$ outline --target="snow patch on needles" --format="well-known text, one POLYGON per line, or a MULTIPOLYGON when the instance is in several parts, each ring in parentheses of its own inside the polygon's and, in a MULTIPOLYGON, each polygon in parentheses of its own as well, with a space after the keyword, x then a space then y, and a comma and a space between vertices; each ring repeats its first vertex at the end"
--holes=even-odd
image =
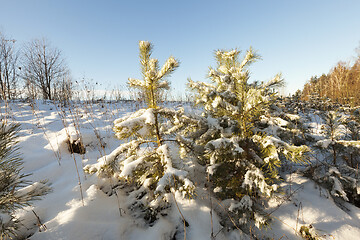
POLYGON ((157 149, 157 153, 158 153, 162 156, 162 160, 165 165, 165 169, 164 174, 160 179, 158 183, 155 191, 158 192, 162 192, 164 189, 168 184, 168 183, 172 181, 174 176, 176 176, 180 179, 185 181, 186 188, 187 187, 193 187, 193 185, 191 181, 185 178, 186 177, 188 173, 186 171, 177 169, 173 167, 173 164, 170 157, 168 150, 168 146, 166 145, 162 145, 157 149))
POLYGON ((277 189, 277 185, 273 184, 275 185, 270 186, 265 182, 265 178, 263 174, 260 169, 256 168, 252 169, 254 170, 248 170, 245 175, 244 180, 242 184, 242 187, 246 188, 246 187, 250 189, 251 190, 254 188, 256 188, 262 193, 270 197, 273 191, 277 189))

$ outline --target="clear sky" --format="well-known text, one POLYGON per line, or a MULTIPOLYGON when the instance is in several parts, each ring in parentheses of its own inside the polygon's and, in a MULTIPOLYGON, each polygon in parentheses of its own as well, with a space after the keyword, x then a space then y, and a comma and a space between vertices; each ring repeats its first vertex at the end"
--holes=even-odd
POLYGON ((235 1, 227 0, 220 1, 182 0, 152 1, 76 0, 0 0, 0 31, 17 41, 18 47, 30 40, 44 37, 51 41, 52 45, 62 50, 74 78, 78 80, 84 77, 101 83, 102 88, 125 87, 128 77, 140 77, 138 53, 138 40, 150 40, 154 45, 153 57, 158 58, 162 65, 168 56, 172 55, 181 61, 180 67, 170 78, 174 94, 183 94, 186 90, 186 82, 189 77, 196 81, 204 81, 209 67, 216 64, 213 56, 214 50, 237 48, 244 51, 251 46, 262 56, 262 60, 251 66, 252 80, 266 81, 281 71, 287 83, 286 91, 292 93, 297 89, 301 89, 303 85, 311 76, 326 73, 340 60, 349 61, 356 55, 354 49, 360 45, 360 0, 304 0, 300 1, 290 0, 239 0, 235 1))

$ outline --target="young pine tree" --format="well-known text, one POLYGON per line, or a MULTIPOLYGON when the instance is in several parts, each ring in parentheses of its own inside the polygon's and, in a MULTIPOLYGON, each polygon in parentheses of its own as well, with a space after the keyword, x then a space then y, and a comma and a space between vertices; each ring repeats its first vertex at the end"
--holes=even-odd
POLYGON ((19 234, 18 230, 22 225, 20 220, 16 218, 15 211, 29 205, 32 201, 37 200, 42 196, 49 192, 50 188, 43 182, 37 182, 30 185, 30 182, 24 179, 29 175, 21 173, 22 168, 21 167, 23 163, 16 145, 16 139, 19 129, 19 125, 11 124, 5 124, 3 121, 0 125, 0 239, 12 239, 19 234))
POLYGON ((283 158, 299 162, 304 161, 304 155, 309 149, 305 146, 296 147, 287 143, 276 136, 272 136, 264 132, 257 131, 256 124, 260 121, 260 117, 265 114, 273 100, 273 88, 282 84, 281 75, 277 76, 267 83, 249 83, 250 74, 248 67, 260 57, 250 48, 246 53, 242 61, 238 61, 240 52, 236 50, 228 51, 217 51, 215 55, 217 63, 217 68, 210 68, 209 75, 211 83, 189 81, 189 87, 197 92, 196 103, 203 106, 204 111, 203 115, 207 120, 207 128, 195 143, 204 147, 205 159, 209 176, 214 194, 223 200, 228 199, 236 200, 230 205, 229 209, 243 226, 252 222, 257 226, 268 224, 267 220, 262 211, 263 202, 277 190, 278 174, 277 167, 279 167, 283 158))
POLYGON ((184 109, 175 110, 159 106, 159 97, 164 90, 169 89, 169 83, 166 78, 180 65, 174 57, 169 57, 160 69, 157 59, 151 58, 152 46, 149 42, 139 41, 141 71, 143 79, 137 79, 129 78, 129 86, 139 89, 146 98, 147 108, 139 110, 125 117, 115 120, 113 129, 117 138, 125 141, 109 155, 100 158, 96 164, 85 166, 85 172, 96 173, 101 178, 111 179, 135 187, 130 192, 135 194, 139 204, 135 205, 150 210, 156 215, 169 199, 171 189, 177 190, 185 194, 192 194, 194 186, 189 177, 193 165, 191 159, 184 154, 178 154, 184 152, 185 144, 177 136, 186 134, 192 126, 196 129, 197 121, 184 115, 184 109))
POLYGON ((348 116, 340 112, 330 111, 325 114, 325 121, 324 128, 325 138, 316 142, 316 146, 318 146, 323 154, 330 156, 331 161, 321 165, 313 166, 312 170, 314 173, 312 177, 313 179, 331 190, 330 192, 333 196, 341 198, 346 201, 351 202, 360 207, 360 181, 358 165, 358 157, 360 146, 360 142, 358 138, 359 129, 356 121, 352 121, 348 116))

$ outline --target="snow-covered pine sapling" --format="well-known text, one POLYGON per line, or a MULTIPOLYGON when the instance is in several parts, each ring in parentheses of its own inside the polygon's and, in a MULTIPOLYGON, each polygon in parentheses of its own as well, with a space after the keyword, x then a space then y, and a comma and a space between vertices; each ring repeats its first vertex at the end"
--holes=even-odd
POLYGON ((326 124, 324 125, 325 131, 325 138, 316 142, 316 145, 323 151, 329 152, 329 153, 332 158, 332 164, 320 165, 316 167, 314 176, 312 176, 314 180, 324 185, 331 190, 330 192, 333 196, 342 198, 346 201, 352 202, 360 206, 360 188, 358 187, 360 184, 359 170, 350 166, 355 164, 353 159, 354 153, 358 153, 360 148, 360 141, 356 138, 357 136, 349 130, 349 124, 351 123, 345 114, 333 111, 328 111, 325 116, 326 124), (349 152, 351 158, 349 162, 348 156, 349 152))
MULTIPOLYGON (((360 139, 360 120, 359 116, 356 116, 356 111, 352 112, 349 118, 346 122, 346 127, 348 128, 349 132, 349 137, 351 141, 359 141, 360 139)), ((343 156, 344 159, 351 168, 357 168, 357 167, 360 163, 360 153, 359 148, 360 146, 356 147, 353 145, 349 151, 347 151, 347 156, 343 156)))
POLYGON ((343 119, 341 115, 334 111, 328 111, 325 117, 326 121, 325 129, 325 133, 327 137, 326 139, 321 140, 317 142, 317 145, 323 148, 326 148, 331 147, 333 156, 333 164, 336 165, 337 153, 337 141, 343 138, 346 134, 346 129, 342 122, 343 119))
POLYGON ((262 205, 265 199, 270 197, 278 188, 278 169, 283 158, 299 162, 304 161, 304 154, 310 150, 305 146, 294 146, 284 142, 280 138, 256 131, 255 125, 271 104, 274 96, 272 88, 284 83, 281 76, 277 75, 267 83, 249 83, 250 74, 248 66, 260 57, 250 48, 246 53, 242 61, 239 61, 239 50, 225 51, 216 51, 215 55, 217 62, 217 68, 210 68, 209 75, 211 83, 189 81, 189 87, 197 92, 196 103, 201 105, 205 110, 203 114, 207 121, 207 130, 196 140, 196 144, 204 146, 207 164, 207 168, 212 184, 212 190, 220 199, 236 199, 230 205, 229 209, 246 229, 245 224, 255 223, 258 227, 268 222, 262 211, 262 205))
MULTIPOLYGON (((325 131, 325 139, 320 140, 315 144, 322 149, 331 149, 333 161, 333 165, 336 166, 337 164, 337 159, 339 159, 339 155, 340 149, 349 151, 353 148, 358 150, 360 147, 360 140, 354 139, 354 135, 349 128, 349 124, 351 121, 343 114, 338 112, 332 111, 327 112, 325 118, 327 123, 324 125, 325 131)), ((342 155, 341 155, 343 157, 347 157, 342 155)))
POLYGON ((16 139, 19 129, 19 125, 13 124, 6 124, 2 121, 0 124, 0 239, 11 239, 15 238, 19 235, 21 235, 20 228, 23 227, 21 221, 14 216, 15 211, 31 204, 32 201, 40 199, 40 197, 48 193, 50 190, 49 186, 44 183, 46 182, 40 182, 32 183, 26 180, 27 175, 22 173, 21 172, 23 162, 19 153, 16 139))
POLYGON ((197 121, 191 119, 183 114, 184 109, 174 110, 159 106, 159 96, 161 92, 169 88, 169 83, 166 79, 179 65, 178 61, 173 57, 168 58, 163 66, 159 69, 158 60, 151 58, 152 45, 146 41, 139 41, 140 55, 140 61, 143 80, 129 78, 129 86, 140 90, 146 98, 147 108, 139 110, 127 116, 115 120, 113 129, 117 138, 125 141, 111 153, 99 159, 98 163, 86 166, 85 171, 91 173, 96 173, 101 178, 111 178, 123 182, 129 183, 136 187, 131 191, 141 203, 143 207, 154 209, 159 209, 162 207, 160 203, 165 203, 172 188, 179 191, 186 195, 191 195, 194 189, 194 185, 188 176, 189 172, 188 169, 194 166, 184 154, 179 154, 179 151, 184 148, 184 141, 177 140, 176 135, 185 135, 191 127, 196 128, 197 121))

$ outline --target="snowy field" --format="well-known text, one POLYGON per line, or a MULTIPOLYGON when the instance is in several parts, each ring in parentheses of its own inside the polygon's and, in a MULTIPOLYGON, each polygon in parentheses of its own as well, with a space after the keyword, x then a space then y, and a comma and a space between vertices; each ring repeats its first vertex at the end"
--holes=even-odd
MULTIPOLYGON (((198 191, 195 199, 185 199, 179 194, 174 194, 178 208, 172 207, 165 216, 161 216, 150 227, 141 219, 133 215, 128 203, 131 197, 125 190, 119 189, 109 197, 104 189, 99 188, 99 179, 94 175, 86 175, 83 170, 84 165, 96 163, 99 158, 109 153, 119 145, 120 141, 113 136, 112 125, 114 120, 139 109, 138 104, 133 102, 101 103, 88 104, 84 103, 73 104, 70 108, 39 101, 34 104, 17 102, 1 105, 1 118, 21 124, 21 130, 19 134, 19 146, 24 161, 23 172, 33 174, 27 178, 34 182, 46 179, 52 188, 52 192, 44 196, 42 200, 34 202, 32 206, 18 212, 17 216, 23 220, 24 237, 31 235, 30 239, 82 239, 103 240, 122 239, 128 240, 149 239, 184 239, 193 240, 212 239, 252 239, 237 229, 224 229, 221 225, 219 216, 211 210, 206 192, 198 191), (69 153, 67 142, 69 138, 75 140, 81 137, 86 148, 85 154, 69 153), (181 212, 188 223, 185 232, 181 212)), ((270 202, 267 211, 273 219, 269 228, 255 234, 258 239, 303 239, 298 233, 302 225, 313 226, 320 239, 358 239, 360 235, 360 209, 346 202, 336 203, 330 193, 307 178, 289 170, 283 174, 282 192, 277 199, 270 202)), ((322 121, 315 116, 306 124, 313 128, 315 137, 322 121)))

